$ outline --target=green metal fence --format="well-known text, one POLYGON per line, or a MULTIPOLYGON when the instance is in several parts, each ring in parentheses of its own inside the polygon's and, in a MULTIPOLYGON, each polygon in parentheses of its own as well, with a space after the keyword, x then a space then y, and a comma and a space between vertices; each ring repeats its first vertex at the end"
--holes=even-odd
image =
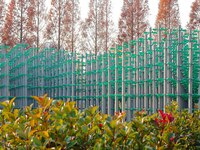
POLYGON ((133 40, 128 43, 125 43, 121 46, 117 44, 115 48, 111 48, 108 53, 99 53, 96 57, 93 53, 87 54, 73 53, 63 50, 58 50, 51 48, 46 48, 39 51, 35 48, 29 48, 24 44, 18 44, 7 53, 8 47, 0 46, 0 101, 16 96, 16 107, 23 107, 32 103, 36 106, 37 104, 29 97, 33 95, 42 95, 46 93, 54 99, 73 100, 77 102, 77 107, 81 110, 92 105, 98 105, 100 110, 104 113, 113 114, 120 111, 126 111, 128 121, 132 118, 135 111, 139 111, 145 109, 149 113, 153 113, 160 109, 164 110, 164 106, 173 100, 176 100, 181 108, 187 108, 192 113, 194 104, 199 102, 200 87, 199 89, 200 73, 199 69, 200 63, 199 31, 188 31, 180 28, 172 30, 162 28, 158 29, 152 29, 144 33, 144 37, 137 40, 133 40))

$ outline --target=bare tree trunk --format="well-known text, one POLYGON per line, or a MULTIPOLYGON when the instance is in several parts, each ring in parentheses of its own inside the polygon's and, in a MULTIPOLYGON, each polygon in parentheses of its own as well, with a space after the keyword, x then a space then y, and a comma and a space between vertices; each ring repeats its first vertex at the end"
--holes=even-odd
POLYGON ((98 12, 97 7, 97 1, 99 0, 94 1, 96 2, 95 5, 95 12, 96 10, 95 14, 96 12, 95 23, 95 57, 97 54, 97 34, 98 26, 97 28, 98 22, 97 14, 98 16, 97 10, 98 12))
MULTIPOLYGON (((132 6, 131 9, 131 15, 132 13, 131 20, 132 20, 131 23, 131 40, 133 40, 134 31, 133 27, 134 29, 133 22, 134 18, 133 15, 134 17, 133 12, 133 0, 132 0, 131 5, 132 6)), ((128 41, 127 40, 127 42, 128 42, 128 41)))
POLYGON ((40 0, 36 1, 38 2, 37 5, 37 42, 36 40, 37 44, 36 42, 37 50, 38 53, 39 43, 39 26, 40 18, 39 20, 40 14, 40 10, 39 12, 40 8, 39 3, 40 5, 39 1, 40 0))
POLYGON ((20 1, 21 3, 20 2, 21 7, 20 5, 21 8, 20 9, 20 43, 24 42, 23 41, 23 13, 22 0, 20 1))
POLYGON ((59 10, 58 19, 58 47, 57 47, 59 51, 60 49, 60 39, 61 25, 61 5, 60 7, 61 3, 60 5, 60 0, 59 1, 59 6, 58 10, 59 8, 58 12, 59 10))
POLYGON ((74 52, 74 0, 73 1, 73 6, 72 10, 73 8, 72 12, 73 10, 72 15, 72 37, 71 42, 72 46, 71 44, 72 48, 71 46, 72 49, 72 52, 74 52))
POLYGON ((168 22, 169 20, 168 25, 169 30, 171 26, 171 24, 170 26, 171 22, 171 10, 170 12, 171 8, 171 0, 169 2, 169 17, 168 22))
POLYGON ((138 0, 137 1, 136 11, 137 15, 136 13, 137 17, 137 40, 139 37, 139 30, 140 32, 139 25, 139 10, 140 12, 139 8, 140 4, 139 5, 140 1, 138 0))
POLYGON ((108 9, 107 11, 108 7, 108 0, 106 0, 106 47, 105 48, 107 53, 108 49, 108 9))

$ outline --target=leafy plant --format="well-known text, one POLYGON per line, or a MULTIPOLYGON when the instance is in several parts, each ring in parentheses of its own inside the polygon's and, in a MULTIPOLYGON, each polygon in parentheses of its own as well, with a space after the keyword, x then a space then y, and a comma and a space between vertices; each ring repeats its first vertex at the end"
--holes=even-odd
POLYGON ((129 122, 125 122, 125 112, 116 112, 114 116, 110 116, 106 114, 101 114, 98 110, 97 106, 88 108, 81 113, 76 107, 76 103, 67 101, 68 102, 54 100, 45 95, 42 97, 32 96, 38 102, 39 107, 33 109, 31 105, 23 109, 14 109, 14 102, 15 98, 9 101, 5 101, 0 103, 3 108, 0 115, 0 149, 27 149, 25 150, 33 149, 150 149, 200 149, 200 119, 199 121, 200 111, 195 111, 192 115, 186 111, 179 111, 178 106, 176 102, 171 102, 173 103, 165 108, 166 112, 159 110, 157 114, 149 115, 144 111, 136 112, 133 120, 129 122))

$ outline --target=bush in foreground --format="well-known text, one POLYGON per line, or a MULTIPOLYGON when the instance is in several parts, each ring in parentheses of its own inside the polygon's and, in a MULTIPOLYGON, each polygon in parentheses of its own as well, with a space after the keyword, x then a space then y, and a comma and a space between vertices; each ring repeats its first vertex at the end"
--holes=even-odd
POLYGON ((33 98, 38 101, 39 107, 35 109, 29 106, 22 110, 14 109, 14 99, 2 102, 0 104, 3 108, 0 115, 0 149, 27 149, 25 150, 33 149, 72 149, 76 150, 81 149, 145 149, 149 150, 158 149, 200 149, 200 119, 199 121, 200 112, 196 111, 192 114, 190 114, 186 111, 179 112, 177 103, 173 102, 170 106, 166 106, 166 114, 159 109, 158 113, 148 116, 145 111, 137 112, 134 119, 129 122, 123 122, 125 113, 117 113, 113 116, 102 114, 98 111, 98 107, 91 107, 80 113, 75 106, 75 102, 54 101, 53 99, 48 99, 46 94, 43 98, 34 96, 33 98))

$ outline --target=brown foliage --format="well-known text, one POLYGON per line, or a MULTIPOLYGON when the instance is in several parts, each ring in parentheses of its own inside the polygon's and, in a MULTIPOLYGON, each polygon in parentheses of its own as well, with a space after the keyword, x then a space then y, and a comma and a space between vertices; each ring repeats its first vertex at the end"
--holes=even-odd
POLYGON ((180 24, 180 20, 179 9, 178 0, 160 0, 159 4, 159 8, 157 16, 155 25, 156 25, 157 28, 160 24, 160 27, 169 28, 167 29, 174 28, 178 28, 180 24))
POLYGON ((3 30, 4 31, 2 37, 2 43, 3 43, 10 46, 14 46, 15 42, 15 40, 16 40, 12 34, 12 27, 13 23, 14 19, 13 21, 13 16, 15 4, 15 0, 11 0, 11 1, 8 7, 8 13, 6 15, 5 22, 3 30))
MULTIPOLYGON (((5 6, 5 1, 4 0, 0 0, 0 40, 3 40, 2 39, 3 27, 4 25, 5 19, 4 15, 5 17, 5 9, 6 11, 5 6)), ((1 42, 2 42, 3 41, 1 41, 1 42)))
POLYGON ((103 1, 97 0, 90 0, 89 6, 89 10, 88 17, 84 20, 86 21, 82 22, 80 30, 81 30, 81 35, 82 39, 81 43, 81 50, 84 51, 88 51, 96 54, 99 52, 103 52, 108 50, 111 46, 113 42, 113 37, 114 29, 113 27, 114 25, 111 14, 111 0, 101 0, 103 1))
POLYGON ((35 6, 36 2, 35 0, 30 0, 25 2, 24 0, 11 0, 8 6, 8 10, 6 14, 4 27, 3 30, 2 42, 10 46, 13 46, 18 43, 26 43, 32 46, 35 43, 36 39, 34 32, 36 28, 35 26, 35 22, 34 17, 36 14, 35 6))
POLYGON ((74 51, 76 49, 75 44, 77 41, 77 33, 76 28, 78 27, 79 19, 80 21, 79 1, 77 0, 52 0, 51 3, 51 7, 48 16, 47 21, 48 23, 45 30, 44 35, 46 42, 51 42, 52 47, 54 45, 56 48, 61 49, 59 48, 69 49, 72 51, 74 51))
POLYGON ((131 2, 128 0, 124 0, 121 16, 118 24, 119 28, 118 42, 121 44, 121 43, 126 41, 127 42, 133 39, 135 39, 141 36, 149 25, 148 20, 148 13, 149 9, 148 4, 148 0, 134 0, 131 2))
POLYGON ((199 18, 200 14, 200 0, 196 0, 192 3, 190 15, 190 19, 188 24, 187 27, 193 29, 199 29, 200 27, 200 16, 199 18))

